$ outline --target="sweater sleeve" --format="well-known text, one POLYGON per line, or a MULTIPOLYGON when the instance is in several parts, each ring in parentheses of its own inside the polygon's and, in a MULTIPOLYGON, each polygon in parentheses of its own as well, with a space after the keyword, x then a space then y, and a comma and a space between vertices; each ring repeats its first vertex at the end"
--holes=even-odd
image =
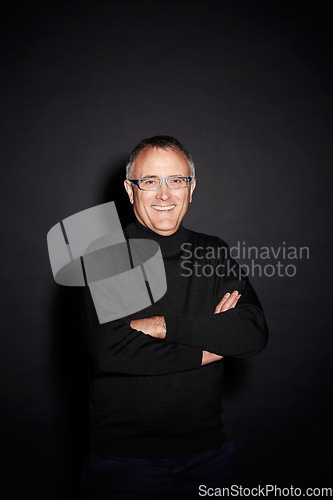
POLYGON ((166 315, 167 333, 166 342, 178 342, 185 345, 197 347, 219 355, 241 358, 251 357, 259 353, 266 346, 268 338, 268 329, 260 302, 247 276, 245 276, 240 267, 230 255, 228 248, 226 246, 227 251, 224 260, 218 264, 226 271, 223 276, 218 277, 214 292, 215 302, 212 306, 211 314, 194 314, 186 317, 178 315, 166 315), (214 315, 215 308, 226 292, 232 293, 235 289, 242 295, 235 308, 214 315))
POLYGON ((89 359, 94 370, 102 375, 112 373, 130 375, 161 375, 200 368, 202 359, 202 349, 175 343, 168 343, 132 329, 129 325, 130 319, 124 318, 100 325, 89 290, 86 286, 81 293, 81 308, 85 334, 85 338, 89 359))

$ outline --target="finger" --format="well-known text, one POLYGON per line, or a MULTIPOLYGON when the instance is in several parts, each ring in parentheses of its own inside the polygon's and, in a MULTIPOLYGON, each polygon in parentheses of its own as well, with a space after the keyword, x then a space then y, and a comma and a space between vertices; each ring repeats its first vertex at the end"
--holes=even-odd
POLYGON ((231 308, 235 306, 239 297, 238 298, 239 295, 237 291, 235 290, 232 294, 228 293, 227 292, 218 305, 215 310, 215 313, 218 313, 226 311, 231 308))
POLYGON ((228 292, 223 296, 221 300, 218 304, 215 309, 214 314, 221 312, 221 309, 223 305, 230 296, 230 293, 228 292))
POLYGON ((240 297, 240 295, 236 289, 225 302, 221 308, 221 312, 224 312, 230 309, 235 307, 240 297))
POLYGON ((220 312, 222 306, 228 298, 230 295, 230 293, 226 293, 222 298, 220 302, 218 304, 215 309, 215 314, 220 312))

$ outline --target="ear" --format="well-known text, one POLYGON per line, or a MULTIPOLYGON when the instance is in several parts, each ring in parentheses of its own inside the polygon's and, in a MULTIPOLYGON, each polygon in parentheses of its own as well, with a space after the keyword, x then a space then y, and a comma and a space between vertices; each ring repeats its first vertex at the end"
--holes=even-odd
POLYGON ((190 185, 190 202, 192 202, 192 198, 193 192, 196 186, 196 180, 195 178, 191 180, 190 185))
POLYGON ((133 186, 130 181, 126 180, 124 182, 124 186, 129 198, 130 203, 132 204, 134 203, 133 190, 133 186))

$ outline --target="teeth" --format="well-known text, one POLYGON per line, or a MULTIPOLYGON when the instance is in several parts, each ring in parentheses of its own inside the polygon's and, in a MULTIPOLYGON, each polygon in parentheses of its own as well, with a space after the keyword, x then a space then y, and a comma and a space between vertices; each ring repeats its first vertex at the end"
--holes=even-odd
POLYGON ((167 211, 172 210, 175 206, 176 205, 172 205, 168 206, 153 206, 154 209, 161 211, 167 211))

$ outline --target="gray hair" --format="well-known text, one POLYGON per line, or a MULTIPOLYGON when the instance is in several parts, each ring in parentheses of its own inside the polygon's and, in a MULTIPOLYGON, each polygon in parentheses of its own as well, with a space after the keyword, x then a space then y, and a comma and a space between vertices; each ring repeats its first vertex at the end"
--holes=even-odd
POLYGON ((134 164, 140 153, 149 148, 153 148, 167 150, 177 150, 181 152, 184 156, 189 166, 190 171, 190 175, 193 179, 195 176, 195 167, 191 155, 187 150, 178 140, 173 137, 169 136, 159 135, 161 136, 155 136, 148 138, 143 139, 131 152, 126 166, 126 179, 131 180, 132 178, 134 164))

